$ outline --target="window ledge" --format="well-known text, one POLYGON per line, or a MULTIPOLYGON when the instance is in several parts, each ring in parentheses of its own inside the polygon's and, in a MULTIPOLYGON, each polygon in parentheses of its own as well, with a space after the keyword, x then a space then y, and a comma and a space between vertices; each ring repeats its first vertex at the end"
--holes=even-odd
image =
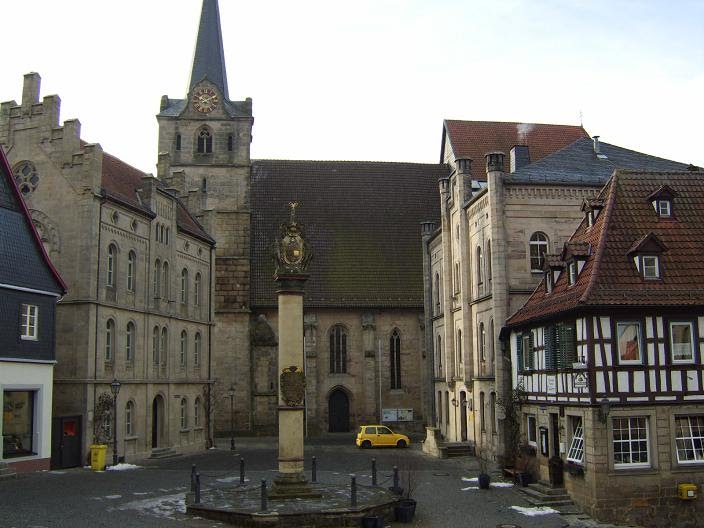
POLYGON ((181 428, 180 431, 182 433, 186 433, 191 431, 191 429, 189 428, 181 428))
POLYGON ((194 431, 203 431, 204 429, 204 427, 202 426, 196 426, 198 427, 194 427, 194 431))
POLYGON ((684 464, 680 464, 672 467, 670 471, 673 473, 689 473, 694 472, 701 473, 704 468, 704 462, 698 462, 700 463, 684 464))
POLYGON ((650 475, 657 475, 660 473, 658 469, 651 467, 647 468, 626 468, 620 469, 610 468, 608 475, 611 476, 627 476, 650 475))
POLYGON ((139 439, 139 436, 133 435, 135 436, 127 436, 122 439, 125 441, 135 441, 139 439))

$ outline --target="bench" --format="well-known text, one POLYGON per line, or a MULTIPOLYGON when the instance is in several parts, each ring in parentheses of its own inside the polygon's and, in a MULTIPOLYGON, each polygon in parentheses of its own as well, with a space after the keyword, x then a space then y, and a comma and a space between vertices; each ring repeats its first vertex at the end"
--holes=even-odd
POLYGON ((528 470, 528 459, 521 457, 516 457, 513 467, 504 467, 503 472, 504 476, 510 477, 514 484, 524 484, 524 478, 529 475, 528 470))

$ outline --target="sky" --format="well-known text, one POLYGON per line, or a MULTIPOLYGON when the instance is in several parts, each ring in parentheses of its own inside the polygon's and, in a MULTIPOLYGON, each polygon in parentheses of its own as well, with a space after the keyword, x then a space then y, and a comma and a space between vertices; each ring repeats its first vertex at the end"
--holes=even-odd
MULTIPOLYGON (((704 1, 592 0, 283 0, 219 0, 230 96, 232 100, 254 99, 253 159, 353 160, 439 162, 443 119, 482 120, 583 125, 588 133, 608 143, 683 162, 704 166, 704 30, 704 1)), ((187 92, 202 0, 14 0, 6 3, 0 30, 1 58, 0 101, 21 100, 23 74, 34 71, 42 76, 42 95, 58 94, 62 101, 61 120, 79 118, 84 141, 100 143, 103 149, 146 172, 156 173, 158 109, 162 95, 183 99, 187 92)))

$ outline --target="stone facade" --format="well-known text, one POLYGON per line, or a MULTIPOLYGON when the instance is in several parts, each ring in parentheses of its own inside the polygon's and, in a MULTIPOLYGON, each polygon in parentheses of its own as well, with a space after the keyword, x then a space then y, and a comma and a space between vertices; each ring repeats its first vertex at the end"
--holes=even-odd
POLYGON ((143 457, 154 447, 176 446, 182 449, 202 448, 207 440, 205 401, 209 379, 211 330, 210 317, 212 243, 207 235, 195 235, 181 225, 178 200, 157 180, 104 153, 99 144, 87 144, 80 138, 80 124, 76 119, 59 124, 60 101, 56 95, 39 100, 40 77, 35 73, 26 75, 21 105, 13 101, 2 103, 0 111, 0 140, 13 167, 28 160, 37 168, 38 184, 24 195, 51 259, 69 284, 69 293, 57 307, 57 365, 55 369, 54 417, 79 416, 82 420, 82 446, 85 453, 93 441, 93 408, 99 393, 110 392, 109 383, 116 378, 121 382, 117 417, 118 453, 143 457), (181 401, 186 404, 182 420, 181 401), (134 184, 122 185, 131 178, 134 184))

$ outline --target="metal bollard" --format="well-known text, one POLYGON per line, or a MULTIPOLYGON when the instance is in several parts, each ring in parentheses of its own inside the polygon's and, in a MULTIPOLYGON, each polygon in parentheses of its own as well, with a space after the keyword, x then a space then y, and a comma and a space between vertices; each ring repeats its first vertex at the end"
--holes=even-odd
POLYGON ((311 478, 312 483, 317 483, 317 461, 316 456, 313 456, 312 459, 312 480, 311 478))
POLYGON ((266 479, 262 479, 261 482, 261 510, 259 510, 263 512, 267 511, 267 494, 266 479))
POLYGON ((196 484, 195 483, 196 469, 196 465, 194 464, 193 463, 190 478, 190 483, 191 493, 194 493, 196 484))
POLYGON ((242 486, 245 482, 245 463, 243 458, 240 458, 240 483, 242 486))
POLYGON ((395 489, 399 489, 399 473, 398 468, 397 466, 393 466, 393 485, 395 489))
POLYGON ((377 473, 376 460, 374 457, 372 460, 372 485, 375 486, 377 485, 377 473))
POLYGON ((201 500, 201 491, 200 474, 196 472, 195 479, 195 502, 196 504, 200 504, 201 500))
POLYGON ((356 507, 357 505, 357 492, 356 475, 354 474, 350 474, 351 480, 351 507, 356 507))

